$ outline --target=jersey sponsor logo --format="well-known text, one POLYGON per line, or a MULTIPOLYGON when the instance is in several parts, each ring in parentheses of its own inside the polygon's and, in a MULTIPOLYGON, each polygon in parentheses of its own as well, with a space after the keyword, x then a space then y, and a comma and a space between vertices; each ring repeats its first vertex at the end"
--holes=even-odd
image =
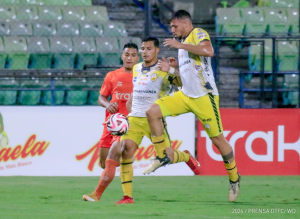
POLYGON ((189 60, 187 60, 180 64, 179 67, 180 68, 185 65, 188 64, 192 63, 191 62, 190 58, 189 60))
POLYGON ((184 57, 183 56, 183 50, 181 48, 179 51, 178 58, 184 57))
POLYGON ((209 82, 206 82, 204 87, 208 90, 213 90, 213 89, 209 82))
POLYGON ((154 82, 156 81, 158 76, 157 75, 156 73, 155 73, 151 75, 151 81, 154 82))
MULTIPOLYGON (((153 99, 153 97, 141 96, 133 96, 133 99, 140 100, 149 100, 153 99)), ((156 99, 156 98, 155 97, 155 99, 156 99)))
POLYGON ((117 91, 116 96, 116 98, 119 100, 129 100, 129 99, 132 95, 132 93, 118 93, 117 91))
POLYGON ((203 57, 204 67, 204 69, 206 72, 209 71, 208 60, 207 62, 207 57, 203 57))
POLYGON ((200 32, 196 33, 197 39, 197 40, 200 39, 207 37, 207 35, 203 30, 199 28, 200 29, 196 29, 200 32))
POLYGON ((122 86, 122 82, 120 80, 117 84, 117 86, 122 86))
POLYGON ((198 71, 202 69, 203 68, 199 65, 195 65, 195 69, 198 71))
POLYGON ((147 85, 149 83, 143 82, 139 82, 138 85, 147 85))
POLYGON ((142 81, 147 81, 148 78, 144 77, 143 77, 138 80, 142 81))
POLYGON ((156 91, 154 90, 138 90, 134 89, 134 92, 139 93, 147 93, 156 94, 156 91))

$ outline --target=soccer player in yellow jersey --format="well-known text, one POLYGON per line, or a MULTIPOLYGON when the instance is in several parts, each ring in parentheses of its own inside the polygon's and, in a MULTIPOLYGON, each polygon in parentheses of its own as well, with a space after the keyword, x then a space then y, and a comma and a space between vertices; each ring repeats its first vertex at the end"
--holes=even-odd
MULTIPOLYGON (((158 62, 159 42, 157 38, 152 37, 148 37, 142 41, 141 52, 143 60, 143 63, 136 64, 133 68, 133 94, 127 104, 128 111, 130 112, 129 117, 130 128, 126 134, 121 137, 121 148, 115 151, 114 156, 109 155, 109 162, 115 163, 114 168, 110 169, 105 168, 106 174, 102 174, 100 182, 101 191, 95 192, 90 195, 84 195, 83 199, 87 201, 99 201, 104 191, 111 182, 115 173, 116 164, 122 155, 120 167, 120 175, 124 196, 124 197, 115 204, 127 204, 134 203, 132 192, 133 166, 132 165, 133 161, 132 158, 136 149, 138 148, 144 136, 148 137, 150 139, 151 134, 146 115, 146 111, 150 105, 156 101, 160 97, 169 92, 169 74, 158 69, 158 62)), ((180 152, 182 151, 174 150, 170 147, 170 140, 164 125, 164 130, 165 136, 164 140, 166 143, 165 153, 167 154, 168 163, 173 163, 186 162, 186 163, 197 176, 200 170, 200 164, 192 156, 188 151, 180 152)), ((180 81, 174 76, 172 77, 173 81, 180 81)))
POLYGON ((171 74, 180 76, 182 83, 182 89, 172 95, 160 98, 148 109, 146 113, 151 132, 152 142, 158 152, 158 156, 150 166, 144 170, 144 174, 150 173, 161 166, 166 164, 166 156, 162 152, 167 145, 165 139, 164 127, 161 119, 168 116, 177 116, 184 113, 193 112, 202 123, 208 135, 223 157, 224 163, 229 175, 230 186, 228 196, 228 201, 233 202, 237 197, 239 193, 240 176, 238 173, 232 148, 224 137, 223 132, 219 109, 219 94, 214 79, 211 63, 211 58, 214 54, 209 35, 205 30, 193 27, 190 14, 183 10, 176 11, 172 17, 171 24, 172 32, 176 38, 180 38, 181 43, 174 38, 165 40, 164 45, 169 47, 178 49, 178 61, 174 58, 163 59, 159 64, 161 70, 171 74))

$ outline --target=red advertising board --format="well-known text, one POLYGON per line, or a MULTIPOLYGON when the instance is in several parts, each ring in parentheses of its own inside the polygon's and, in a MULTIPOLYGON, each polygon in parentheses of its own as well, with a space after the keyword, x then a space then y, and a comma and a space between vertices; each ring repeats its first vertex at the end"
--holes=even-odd
MULTIPOLYGON (((221 109, 221 117, 224 130, 224 135, 234 150, 238 171, 241 175, 300 175, 300 109, 221 109)), ((227 174, 221 156, 216 147, 212 145, 211 141, 208 137, 201 123, 198 120, 197 157, 201 165, 202 170, 201 175, 223 175, 227 174)))

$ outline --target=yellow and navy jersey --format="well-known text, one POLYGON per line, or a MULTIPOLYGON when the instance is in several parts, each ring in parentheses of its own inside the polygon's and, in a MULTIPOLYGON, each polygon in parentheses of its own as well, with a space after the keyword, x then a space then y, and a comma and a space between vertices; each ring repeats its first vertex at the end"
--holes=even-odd
POLYGON ((164 96, 169 89, 170 82, 168 80, 169 74, 160 70, 159 71, 156 64, 152 66, 148 67, 143 67, 143 63, 137 63, 133 68, 133 92, 132 107, 131 112, 128 116, 141 117, 146 117, 145 111, 149 108, 151 104, 155 102, 160 97, 164 96))
MULTIPOLYGON (((183 85, 182 88, 182 92, 187 96, 195 98, 203 96, 208 93, 212 93, 214 95, 218 95, 218 91, 215 82, 212 68, 211 63, 211 58, 209 57, 199 56, 189 52, 183 49, 178 49, 178 58, 180 74, 181 80, 183 85)), ((204 30, 200 28, 194 28, 185 39, 183 39, 181 43, 186 44, 197 46, 202 42, 206 40, 210 41, 209 34, 204 30)))

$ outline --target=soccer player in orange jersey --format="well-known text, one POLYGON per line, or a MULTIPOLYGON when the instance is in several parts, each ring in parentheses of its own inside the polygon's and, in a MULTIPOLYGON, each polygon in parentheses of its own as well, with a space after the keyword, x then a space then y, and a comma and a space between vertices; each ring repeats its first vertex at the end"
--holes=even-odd
MULTIPOLYGON (((133 67, 139 59, 138 52, 138 46, 133 43, 128 43, 124 46, 121 58, 123 61, 123 67, 114 71, 109 72, 106 76, 102 87, 101 88, 99 97, 98 101, 100 105, 106 108, 106 112, 105 121, 113 114, 118 112, 127 116, 128 112, 126 107, 126 103, 132 95, 133 86, 132 81, 132 71, 133 67), (112 98, 109 103, 108 99, 110 95, 112 98)), ((102 168, 105 169, 105 162, 109 152, 109 149, 113 146, 119 144, 120 137, 111 135, 108 131, 105 124, 104 126, 103 133, 99 143, 100 151, 100 163, 102 168)))
MULTIPOLYGON (((103 85, 101 89, 98 101, 100 105, 106 108, 106 115, 105 122, 113 114, 118 112, 128 116, 128 111, 126 107, 126 103, 132 95, 133 88, 132 79, 132 73, 133 66, 137 63, 139 59, 138 52, 138 46, 133 43, 125 44, 121 58, 123 61, 123 67, 114 71, 108 73, 105 78, 103 85), (110 95, 112 97, 111 101, 107 101, 110 95)), ((90 196, 95 197, 95 199, 99 199, 100 196, 109 184, 114 177, 116 169, 116 167, 120 164, 113 159, 121 153, 120 137, 111 135, 108 131, 105 124, 102 136, 100 140, 100 162, 101 166, 104 170, 101 175, 99 183, 97 187, 94 192, 90 195, 84 195, 83 199, 87 201, 91 201, 90 196)))

